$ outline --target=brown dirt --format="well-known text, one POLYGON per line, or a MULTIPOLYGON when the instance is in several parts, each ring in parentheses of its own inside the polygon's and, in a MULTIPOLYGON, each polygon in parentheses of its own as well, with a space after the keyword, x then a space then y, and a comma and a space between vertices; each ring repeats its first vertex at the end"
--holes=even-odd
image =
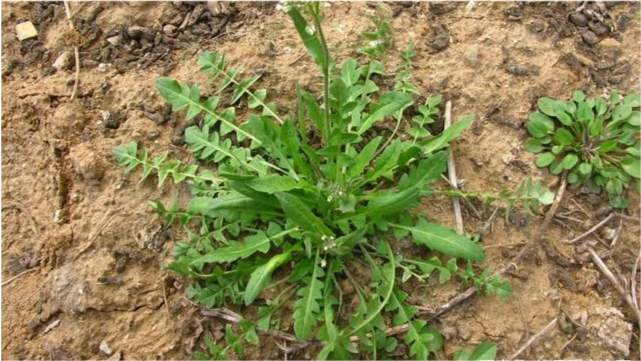
MULTIPOLYGON (((81 68, 78 99, 69 100, 73 80, 73 59, 68 67, 55 72, 51 66, 61 53, 73 50, 64 35, 70 30, 61 3, 2 3, 2 273, 3 281, 32 267, 37 269, 2 287, 3 359, 63 359, 67 358, 188 359, 203 328, 220 329, 218 321, 203 318, 184 296, 186 281, 162 269, 171 258, 171 247, 179 235, 170 234, 167 240, 146 201, 157 199, 167 201, 187 193, 186 189, 167 184, 158 190, 152 180, 137 184, 138 174, 125 175, 111 155, 114 146, 135 140, 155 154, 168 149, 171 156, 189 162, 189 153, 179 144, 184 115, 163 114, 163 102, 152 86, 159 74, 206 84, 205 76, 196 73, 197 52, 206 49, 225 51, 230 62, 263 71, 262 84, 280 104, 292 107, 294 80, 315 91, 321 88, 320 74, 303 49, 289 20, 271 4, 235 3, 235 11, 223 17, 204 16, 174 38, 138 41, 139 51, 109 44, 106 37, 121 36, 128 25, 146 26, 156 31, 195 9, 196 3, 101 3, 102 11, 97 13, 98 3, 71 3, 81 42, 81 68), (30 19, 40 30, 39 39, 17 42, 15 23, 30 19), (110 357, 100 351, 103 342, 114 352, 110 357), (108 65, 104 74, 97 69, 100 61, 108 65)), ((613 89, 625 93, 639 91, 641 41, 638 3, 607 3, 607 10, 618 29, 593 38, 566 19, 579 3, 478 3, 469 11, 464 3, 415 3, 408 7, 393 3, 395 47, 384 60, 390 73, 398 65, 399 52, 409 41, 417 44, 413 78, 424 95, 440 93, 454 104, 454 117, 477 113, 476 123, 453 147, 464 191, 496 192, 503 188, 513 189, 528 175, 552 185, 556 178, 533 166, 534 157, 521 147, 527 136, 523 125, 538 96, 568 98, 575 88, 596 96, 613 89), (621 16, 630 19, 624 27, 621 16), (585 41, 600 41, 591 47, 585 41)), ((639 358, 639 326, 616 292, 582 252, 561 242, 583 231, 604 217, 595 215, 608 203, 603 197, 570 186, 561 213, 584 208, 590 216, 573 213, 581 222, 553 223, 545 237, 551 246, 541 247, 509 277, 515 293, 505 304, 492 297, 478 297, 433 322, 448 338, 440 358, 451 358, 453 351, 489 340, 497 342, 500 358, 507 358, 527 339, 563 311, 578 319, 585 312, 588 323, 584 331, 565 320, 521 358, 639 358), (598 332, 624 333, 627 327, 633 327, 628 356, 602 344, 598 332), (577 333, 573 342, 561 349, 577 333)), ((357 35, 371 28, 365 3, 333 3, 326 11, 325 30, 337 62, 356 53, 352 50, 363 41, 357 35)), ((488 265, 498 269, 518 251, 518 244, 531 238, 543 220, 542 214, 530 216, 522 211, 506 222, 499 211, 492 232, 483 236, 488 265)), ((628 275, 639 250, 639 222, 625 221, 616 248, 597 247, 609 265, 628 275)), ((425 308, 435 308, 464 288, 453 283, 443 286, 419 287, 409 300, 425 308)), ((436 196, 423 208, 430 218, 452 225, 451 200, 436 196)), ((283 358, 273 343, 265 340, 266 346, 248 351, 249 358, 283 358)), ((464 210, 465 228, 472 233, 483 223, 464 210)), ((632 192, 631 216, 639 217, 639 195, 632 192)), ((486 220, 494 207, 479 205, 486 220)), ((294 356, 306 359, 314 356, 313 349, 294 356)), ((607 226, 616 229, 617 220, 607 226)))

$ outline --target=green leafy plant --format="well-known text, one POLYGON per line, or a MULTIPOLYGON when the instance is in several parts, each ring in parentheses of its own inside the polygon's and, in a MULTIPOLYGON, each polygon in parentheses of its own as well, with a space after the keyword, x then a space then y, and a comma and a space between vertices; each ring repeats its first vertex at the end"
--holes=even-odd
POLYGON ((385 55, 388 49, 390 49, 393 45, 393 33, 390 22, 392 18, 390 9, 381 3, 377 3, 375 13, 366 15, 369 20, 375 25, 375 31, 361 33, 361 36, 369 41, 369 43, 359 51, 373 58, 385 55))
MULTIPOLYGON (((296 86, 296 116, 283 116, 269 99, 266 89, 254 89, 259 80, 257 76, 241 77, 242 71, 229 67, 223 54, 203 52, 198 62, 202 71, 209 75, 217 88, 204 97, 198 85, 187 85, 170 78, 159 78, 155 85, 161 95, 177 111, 186 110, 186 119, 199 121, 185 130, 185 140, 195 158, 203 164, 214 164, 217 172, 167 159, 167 152, 153 159, 134 142, 114 148, 115 159, 129 171, 142 167, 141 181, 156 172, 161 186, 170 175, 175 182, 188 182, 193 196, 184 210, 176 202, 168 208, 158 201, 151 204, 168 224, 178 223, 188 236, 175 244, 175 261, 166 267, 196 280, 187 290, 187 296, 206 307, 261 304, 256 321, 244 319, 236 329, 228 325, 225 334, 226 347, 207 339, 209 354, 198 353, 197 358, 227 358, 230 351, 242 357, 243 343, 258 344, 257 333, 280 327, 276 316, 286 300, 293 298, 293 332, 301 341, 316 340, 322 346, 316 358, 347 358, 356 353, 370 354, 374 358, 397 347, 398 339, 386 335, 386 315, 391 316, 393 325, 408 327, 404 340, 413 359, 425 359, 442 347, 442 335, 417 316, 418 308, 407 301, 406 283, 445 283, 458 273, 463 282, 474 284, 480 292, 506 297, 512 292, 509 284, 497 277, 489 277, 489 268, 476 276, 471 262, 484 260, 483 248, 472 238, 430 221, 416 209, 436 191, 431 187, 446 169, 447 146, 471 124, 473 115, 462 117, 440 135, 416 131, 411 140, 404 140, 397 134, 405 110, 414 103, 413 93, 400 90, 383 91, 370 80, 372 74, 385 72, 375 59, 364 65, 349 57, 337 68, 330 56, 322 29, 319 3, 284 6, 309 53, 323 73, 323 94, 320 98, 296 86), (404 238, 410 238, 425 256, 405 256, 392 250, 404 238), (233 106, 245 98, 250 111, 246 119, 237 119, 233 106), (352 285, 358 302, 352 307, 346 306, 345 281, 352 285), (374 127, 385 120, 395 122, 394 130, 382 131, 374 127), (367 275, 356 278, 349 270, 359 266, 367 275), (466 270, 457 268, 458 259, 469 261, 466 270), (228 99, 229 108, 219 110, 222 98, 228 99), (352 338, 358 338, 358 349, 352 338)), ((428 123, 441 102, 429 99, 413 122, 419 127, 428 123)), ((541 196, 523 192, 494 198, 530 202, 541 196)))
MULTIPOLYGON (((401 53, 401 57, 402 61, 397 70, 396 78, 396 82, 394 88, 396 90, 413 93, 414 94, 419 95, 418 87, 412 82, 412 62, 415 55, 415 51, 414 44, 408 44, 405 49, 401 53)), ((439 99, 439 105, 440 103, 440 97, 439 99)))
POLYGON ((568 172, 567 178, 569 183, 578 183, 596 190, 606 189, 611 205, 618 208, 626 208, 629 203, 625 196, 625 191, 633 177, 638 181, 641 172, 640 163, 640 146, 639 139, 641 119, 640 107, 641 103, 639 94, 635 93, 622 97, 616 92, 611 93, 609 99, 599 98, 587 98, 583 92, 577 90, 570 101, 566 102, 548 98, 539 98, 538 103, 539 111, 530 114, 527 129, 532 137, 525 144, 526 150, 538 154, 536 165, 540 167, 548 167, 551 173, 558 174, 564 171, 568 172))
POLYGON ((454 355, 454 360, 459 361, 466 361, 489 360, 494 360, 496 356, 497 350, 496 346, 490 342, 484 342, 475 348, 471 353, 463 349, 457 351, 454 355))

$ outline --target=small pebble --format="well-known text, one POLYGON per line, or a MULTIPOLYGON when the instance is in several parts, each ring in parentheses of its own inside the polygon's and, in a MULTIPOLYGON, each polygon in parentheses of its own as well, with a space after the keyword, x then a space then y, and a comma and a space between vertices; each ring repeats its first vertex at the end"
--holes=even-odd
POLYGON ((587 18, 582 13, 578 13, 576 12, 570 14, 569 18, 571 22, 578 26, 583 27, 587 26, 588 22, 587 18))
POLYGON ((107 68, 107 65, 104 63, 100 63, 98 66, 98 71, 102 73, 106 72, 107 68))
POLYGON ((598 37, 591 31, 586 31, 581 34, 583 41, 589 45, 593 45, 597 43, 598 41, 598 37))
POLYGON ((100 344, 99 346, 99 350, 104 354, 110 356, 113 352, 108 345, 106 341, 103 340, 100 344))

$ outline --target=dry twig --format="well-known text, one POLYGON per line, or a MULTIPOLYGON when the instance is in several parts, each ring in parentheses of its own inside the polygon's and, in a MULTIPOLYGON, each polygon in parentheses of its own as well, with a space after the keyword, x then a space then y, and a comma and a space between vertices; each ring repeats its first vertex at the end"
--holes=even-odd
POLYGON ((32 272, 38 269, 36 268, 32 268, 26 270, 7 280, 2 283, 1 286, 3 287, 13 282, 19 278, 24 275, 32 272))
POLYGON ((122 208, 117 208, 119 209, 114 210, 110 216, 104 221, 102 223, 99 227, 97 231, 91 236, 90 237, 88 242, 76 255, 73 259, 75 260, 76 259, 88 249, 92 246, 94 242, 97 238, 102 232, 111 222, 119 213, 122 208))
POLYGON ((534 344, 539 341, 539 339, 551 330, 556 324, 559 318, 555 318, 543 328, 543 329, 533 336, 507 360, 514 360, 522 353, 534 344))
POLYGON ((606 218, 594 226, 584 233, 572 239, 564 242, 567 244, 573 244, 577 242, 591 234, 597 230, 604 225, 617 214, 614 213, 610 213, 606 218))
POLYGON ((610 248, 614 248, 620 237, 623 229, 623 225, 624 221, 623 218, 619 217, 619 224, 610 245, 610 248))
POLYGON ((168 301, 166 289, 165 284, 165 278, 164 278, 162 279, 161 280, 161 286, 164 302, 164 307, 167 320, 171 319, 170 318, 169 306, 168 301))
MULTIPOLYGON (((448 149, 449 154, 447 162, 448 172, 451 187, 456 190, 458 190, 455 161, 451 145, 448 149)), ((457 232, 462 235, 464 234, 464 230, 463 221, 461 213, 460 202, 458 197, 453 197, 452 199, 454 210, 455 217, 456 227, 457 232)), ((445 114, 445 118, 444 129, 446 130, 451 124, 451 110, 452 106, 451 101, 446 102, 445 114)))
MULTIPOLYGON (((75 99, 77 93, 79 81, 80 71, 79 50, 77 45, 74 45, 75 65, 75 69, 74 84, 72 92, 70 98, 71 100, 75 99)), ((64 6, 67 19, 69 23, 70 28, 73 32, 74 28, 73 23, 71 19, 71 12, 67 1, 63 1, 64 6)))
POLYGON ((598 255, 591 247, 588 247, 588 250, 591 256, 592 260, 599 269, 602 272, 623 298, 633 311, 637 319, 641 319, 641 312, 632 299, 632 297, 621 284, 619 280, 615 277, 598 255))
POLYGON ((38 233, 37 228, 37 224, 38 224, 30 213, 23 205, 16 203, 10 203, 12 204, 7 204, 3 205, 1 209, 2 211, 12 209, 16 209, 20 211, 25 214, 28 218, 33 232, 37 235, 38 233))

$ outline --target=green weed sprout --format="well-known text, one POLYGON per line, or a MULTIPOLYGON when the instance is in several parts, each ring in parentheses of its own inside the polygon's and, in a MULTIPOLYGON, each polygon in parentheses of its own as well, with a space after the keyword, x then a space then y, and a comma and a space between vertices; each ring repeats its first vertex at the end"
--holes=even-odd
POLYGON ((539 111, 531 114, 527 126, 531 138, 526 142, 525 147, 528 151, 539 154, 536 160, 537 167, 547 167, 553 175, 568 171, 568 183, 578 183, 597 191, 605 189, 609 197, 610 204, 617 208, 627 208, 629 203, 624 194, 631 180, 636 178, 637 184, 640 176, 640 148, 639 139, 641 118, 639 93, 635 93, 622 97, 616 92, 611 92, 609 100, 602 98, 587 98, 583 92, 575 91, 571 101, 565 102, 548 98, 539 98, 538 103, 539 111))

